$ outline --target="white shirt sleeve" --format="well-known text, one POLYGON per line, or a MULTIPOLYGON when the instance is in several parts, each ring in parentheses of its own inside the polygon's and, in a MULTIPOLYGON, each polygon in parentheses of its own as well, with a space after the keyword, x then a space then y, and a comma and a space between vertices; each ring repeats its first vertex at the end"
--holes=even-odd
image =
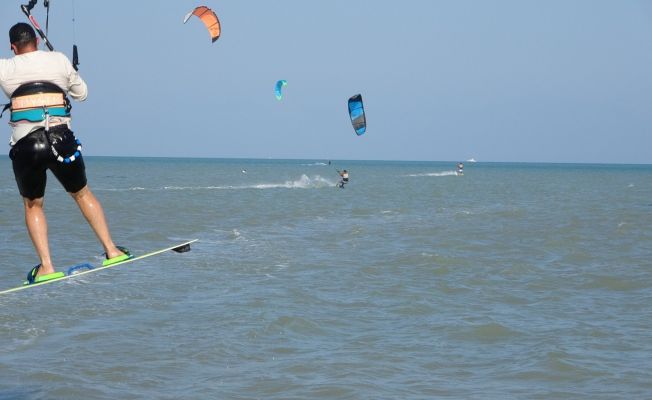
POLYGON ((75 70, 70 61, 65 55, 61 53, 62 58, 65 65, 66 70, 68 78, 68 86, 69 87, 65 88, 68 93, 74 100, 79 101, 83 101, 87 98, 88 92, 87 85, 76 70, 75 70))
POLYGON ((4 75, 5 75, 4 72, 9 61, 5 59, 0 59, 0 87, 6 96, 8 98, 9 98, 11 93, 10 93, 6 87, 5 82, 6 79, 4 75))

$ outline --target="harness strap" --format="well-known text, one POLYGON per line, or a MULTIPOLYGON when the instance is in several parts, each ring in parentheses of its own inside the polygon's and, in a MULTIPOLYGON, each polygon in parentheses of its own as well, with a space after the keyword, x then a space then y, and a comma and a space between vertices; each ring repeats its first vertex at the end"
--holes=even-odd
POLYGON ((40 122, 45 120, 47 116, 56 117, 70 117, 70 113, 66 111, 66 107, 43 107, 39 108, 31 109, 27 110, 15 111, 11 113, 11 122, 27 121, 32 122, 40 122))
POLYGON ((27 121, 30 122, 41 122, 45 120, 50 116, 66 117, 70 117, 71 104, 64 91, 56 85, 48 82, 29 82, 22 85, 12 93, 10 106, 11 110, 11 122, 27 121))

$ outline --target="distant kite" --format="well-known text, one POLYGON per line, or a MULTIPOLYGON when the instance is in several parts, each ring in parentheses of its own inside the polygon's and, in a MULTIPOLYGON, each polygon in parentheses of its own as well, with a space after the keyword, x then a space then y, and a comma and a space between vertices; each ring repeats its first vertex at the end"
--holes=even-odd
POLYGON ((287 85, 287 81, 285 80, 278 80, 275 86, 275 95, 278 101, 282 99, 282 88, 287 85))
POLYGON ((204 24, 208 30, 211 36, 212 42, 215 42, 220 36, 221 32, 221 28, 219 20, 216 14, 212 10, 205 6, 201 6, 196 8, 185 16, 184 20, 184 24, 188 21, 191 16, 194 15, 201 19, 204 24))
POLYGON ((365 116, 362 98, 360 94, 357 94, 348 99, 348 108, 351 121, 354 129, 357 135, 359 136, 364 134, 366 130, 366 118, 365 116))

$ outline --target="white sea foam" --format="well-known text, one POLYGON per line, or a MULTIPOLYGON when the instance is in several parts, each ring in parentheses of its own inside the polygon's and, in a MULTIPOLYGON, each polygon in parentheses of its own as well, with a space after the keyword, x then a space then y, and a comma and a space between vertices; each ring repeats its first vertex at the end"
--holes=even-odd
POLYGON ((137 187, 119 188, 93 188, 94 191, 110 191, 114 192, 131 191, 141 191, 148 190, 147 188, 136 186, 137 187))
POLYGON ((270 183, 261 183, 249 185, 235 185, 213 186, 196 186, 192 187, 170 186, 163 187, 164 190, 231 190, 254 189, 267 189, 284 188, 293 189, 297 188, 302 189, 318 188, 335 186, 336 182, 317 175, 310 177, 303 173, 300 178, 296 180, 288 180, 284 182, 270 183))
MULTIPOLYGON (((232 186, 165 186, 161 189, 166 190, 216 190, 233 189, 236 187, 232 186)), ((156 189, 151 189, 154 190, 158 190, 156 189)))
POLYGON ((317 175, 311 178, 304 174, 297 180, 291 181, 286 181, 283 183, 267 183, 244 187, 245 188, 267 189, 274 188, 299 188, 303 189, 308 188, 317 188, 333 186, 337 183, 335 182, 317 175))
POLYGON ((452 176, 456 176, 458 172, 454 171, 443 171, 439 172, 423 173, 413 174, 409 174, 405 176, 412 177, 435 177, 452 176))

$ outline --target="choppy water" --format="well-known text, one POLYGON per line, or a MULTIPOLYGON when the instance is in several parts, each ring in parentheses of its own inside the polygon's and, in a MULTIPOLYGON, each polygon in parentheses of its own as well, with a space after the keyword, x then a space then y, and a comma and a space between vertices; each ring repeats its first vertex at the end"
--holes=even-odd
MULTIPOLYGON (((652 166, 497 164, 467 164, 464 177, 454 175, 455 163, 337 162, 331 166, 319 161, 134 159, 88 158, 90 186, 104 205, 116 241, 139 253, 195 237, 201 239, 190 253, 164 255, 71 280, 0 297, 0 399, 210 399, 414 399, 437 398, 486 399, 652 399, 652 166), (343 190, 335 189, 337 167, 351 170, 351 183, 343 190)), ((0 176, 0 254, 3 261, 0 288, 14 287, 37 260, 23 224, 22 205, 6 158, 0 176)), ((45 197, 54 259, 60 267, 98 258, 99 245, 72 201, 52 177, 45 197)))

